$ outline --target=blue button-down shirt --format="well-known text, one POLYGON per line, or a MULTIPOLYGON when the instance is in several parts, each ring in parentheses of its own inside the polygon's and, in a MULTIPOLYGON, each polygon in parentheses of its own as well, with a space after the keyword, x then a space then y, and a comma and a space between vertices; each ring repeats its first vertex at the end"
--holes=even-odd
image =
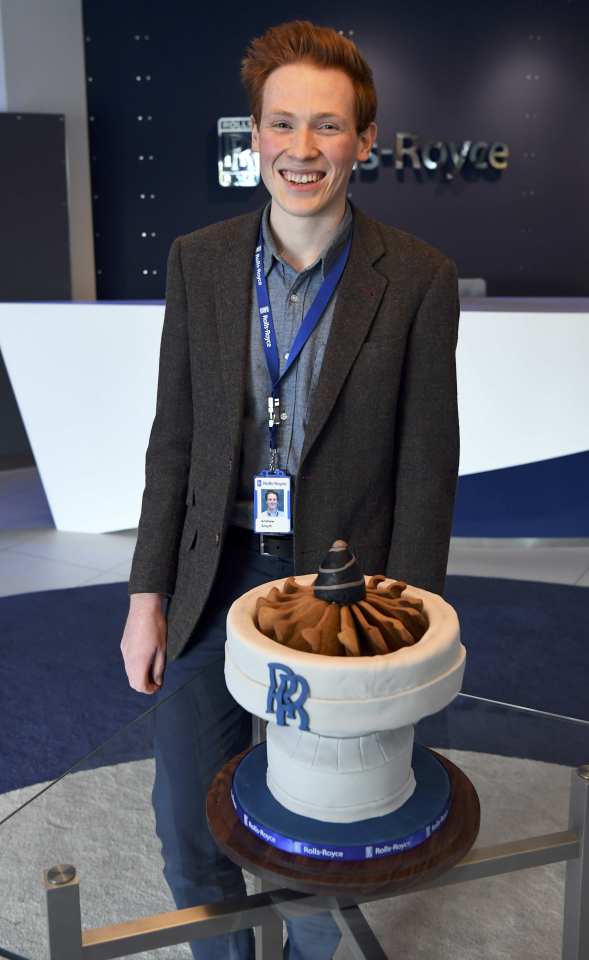
MULTIPOLYGON (((282 371, 297 332, 326 275, 347 242, 352 226, 353 218, 350 204, 346 203, 345 213, 330 243, 313 263, 299 273, 278 254, 269 223, 270 201, 263 211, 264 266, 282 371)), ((267 401, 271 391, 270 379, 262 346, 255 283, 252 269, 252 307, 250 320, 249 359, 247 375, 239 482, 231 523, 253 529, 253 477, 269 466, 268 417, 267 401)), ((278 466, 293 478, 293 492, 300 461, 311 397, 318 378, 331 325, 337 294, 337 287, 330 299, 319 323, 280 385, 280 411, 287 416, 280 424, 278 431, 278 466)))

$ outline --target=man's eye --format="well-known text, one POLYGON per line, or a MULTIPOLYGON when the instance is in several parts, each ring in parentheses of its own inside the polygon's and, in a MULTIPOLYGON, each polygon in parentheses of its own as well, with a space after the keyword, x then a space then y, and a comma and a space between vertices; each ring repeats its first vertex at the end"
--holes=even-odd
POLYGON ((272 123, 272 127, 278 128, 281 129, 288 129, 288 125, 286 121, 276 121, 272 123))
POLYGON ((322 129, 333 130, 338 130, 338 129, 337 125, 331 122, 326 122, 322 124, 321 124, 320 128, 322 129))

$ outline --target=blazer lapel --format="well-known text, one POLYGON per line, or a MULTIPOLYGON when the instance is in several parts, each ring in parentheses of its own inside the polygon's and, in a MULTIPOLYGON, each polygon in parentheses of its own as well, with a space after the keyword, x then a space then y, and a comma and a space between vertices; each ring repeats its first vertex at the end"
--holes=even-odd
POLYGON ((354 220, 352 245, 348 261, 337 290, 337 297, 332 322, 319 377, 310 405, 309 416, 301 458, 301 465, 325 424, 352 365, 366 337, 380 303, 388 282, 384 276, 374 269, 373 264, 384 254, 384 247, 377 225, 354 206, 354 220))
POLYGON ((216 317, 221 355, 221 364, 227 408, 227 425, 233 442, 239 433, 242 414, 252 305, 251 300, 253 259, 262 211, 260 209, 228 222, 219 240, 215 256, 215 293, 216 317))

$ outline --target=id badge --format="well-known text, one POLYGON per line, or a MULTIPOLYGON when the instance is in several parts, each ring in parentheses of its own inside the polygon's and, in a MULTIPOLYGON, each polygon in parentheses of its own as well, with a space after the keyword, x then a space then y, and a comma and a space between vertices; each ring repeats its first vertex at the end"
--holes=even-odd
POLYGON ((282 471, 262 472, 254 477, 253 505, 254 523, 254 532, 264 534, 287 534, 292 532, 291 495, 291 477, 282 471))

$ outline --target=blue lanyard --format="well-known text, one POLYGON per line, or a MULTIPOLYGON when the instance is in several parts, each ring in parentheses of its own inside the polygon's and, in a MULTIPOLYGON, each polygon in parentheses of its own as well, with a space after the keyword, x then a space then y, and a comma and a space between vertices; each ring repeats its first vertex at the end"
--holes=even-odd
POLYGON ((280 383, 297 359, 309 338, 317 326, 344 270, 351 246, 351 236, 335 262, 325 277, 319 290, 303 320, 293 342, 284 371, 280 374, 280 361, 264 266, 264 245, 262 225, 260 225, 259 237, 254 257, 254 269, 262 343, 272 386, 272 396, 269 400, 269 439, 272 462, 277 449, 277 432, 278 422, 273 411, 279 408, 278 388, 280 383))

